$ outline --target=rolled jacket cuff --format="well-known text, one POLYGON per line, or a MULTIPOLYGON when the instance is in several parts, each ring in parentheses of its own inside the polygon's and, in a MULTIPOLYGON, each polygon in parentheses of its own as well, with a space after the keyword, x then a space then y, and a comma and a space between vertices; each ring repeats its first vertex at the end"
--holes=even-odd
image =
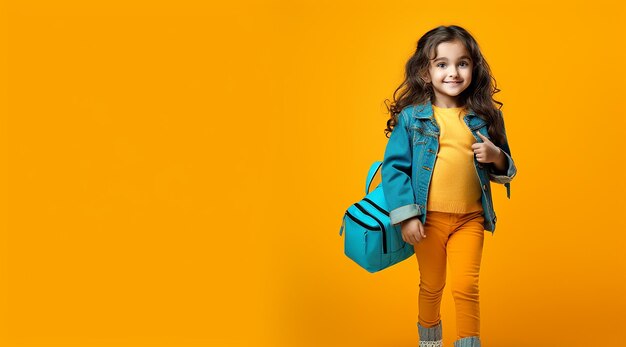
POLYGON ((400 223, 405 220, 415 216, 421 215, 422 213, 419 205, 415 204, 409 204, 397 208, 393 210, 389 213, 391 224, 395 225, 400 223))
POLYGON ((515 164, 510 155, 503 151, 502 152, 506 155, 508 165, 506 174, 498 174, 494 173, 494 167, 492 164, 489 169, 489 176, 491 180, 497 183, 503 184, 508 183, 512 180, 516 173, 516 169, 515 164))

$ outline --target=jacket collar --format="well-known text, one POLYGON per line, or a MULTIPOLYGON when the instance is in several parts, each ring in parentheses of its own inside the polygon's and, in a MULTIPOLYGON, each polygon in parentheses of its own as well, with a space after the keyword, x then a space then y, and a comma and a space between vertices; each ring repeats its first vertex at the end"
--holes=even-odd
MULTIPOLYGON (((417 118, 432 118, 433 116, 433 111, 431 102, 428 98, 426 101, 420 104, 411 106, 413 107, 413 108, 412 112, 414 117, 417 118)), ((469 109, 467 114, 465 115, 470 116, 477 116, 477 114, 471 109, 469 109)))

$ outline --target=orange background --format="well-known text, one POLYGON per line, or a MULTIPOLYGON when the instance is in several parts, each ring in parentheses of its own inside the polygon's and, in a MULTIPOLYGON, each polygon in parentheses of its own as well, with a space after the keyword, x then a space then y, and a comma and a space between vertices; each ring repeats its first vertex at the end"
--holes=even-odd
MULTIPOLYGON (((0 11, 1 107, 0 346, 416 346, 418 273, 415 257, 377 274, 368 274, 345 256, 339 230, 344 209, 363 197, 365 174, 373 161, 382 159, 386 143, 384 103, 402 80, 404 65, 413 52, 418 38, 436 25, 460 24, 474 34, 495 75, 506 121, 509 141, 518 169, 508 201, 504 186, 493 184, 498 223, 495 235, 486 234, 481 276, 481 335, 485 347, 620 345, 626 325, 626 239, 624 170, 626 127, 624 23, 626 4, 616 1, 523 2, 317 1, 267 1, 223 2, 2 2, 0 11)), ((444 343, 451 346, 455 335, 454 308, 449 286, 443 298, 444 343)))

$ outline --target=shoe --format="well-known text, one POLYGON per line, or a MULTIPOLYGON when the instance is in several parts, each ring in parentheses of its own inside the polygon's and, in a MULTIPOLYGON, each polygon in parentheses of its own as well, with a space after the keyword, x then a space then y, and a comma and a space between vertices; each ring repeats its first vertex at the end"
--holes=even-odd
POLYGON ((481 347, 481 342, 479 336, 468 336, 470 337, 465 337, 454 341, 454 347, 481 347))
POLYGON ((419 339, 420 339, 419 343, 419 347, 443 347, 442 334, 442 321, 440 320, 437 325, 428 328, 421 326, 419 322, 417 323, 418 329, 419 339))

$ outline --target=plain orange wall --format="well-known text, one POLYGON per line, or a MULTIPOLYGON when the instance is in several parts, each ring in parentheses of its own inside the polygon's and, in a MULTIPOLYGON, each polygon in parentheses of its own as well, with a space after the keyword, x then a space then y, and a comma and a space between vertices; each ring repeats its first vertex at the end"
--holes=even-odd
MULTIPOLYGON (((626 4, 614 1, 567 2, 277 1, 208 2, 1 2, 0 7, 1 110, 0 346, 416 346, 418 271, 415 257, 377 274, 369 274, 345 257, 339 230, 344 209, 363 197, 365 174, 371 162, 382 159, 386 143, 384 103, 402 80, 404 65, 422 34, 438 25, 460 24, 476 37, 494 73, 507 124, 508 139, 518 168, 508 201, 504 186, 494 184, 494 201, 499 223, 494 236, 486 234, 481 275, 481 336, 485 347, 620 345, 626 325, 626 226, 625 217, 626 60, 624 44, 626 4)), ((454 306, 448 286, 442 306, 445 345, 451 345, 455 336, 454 306)))

